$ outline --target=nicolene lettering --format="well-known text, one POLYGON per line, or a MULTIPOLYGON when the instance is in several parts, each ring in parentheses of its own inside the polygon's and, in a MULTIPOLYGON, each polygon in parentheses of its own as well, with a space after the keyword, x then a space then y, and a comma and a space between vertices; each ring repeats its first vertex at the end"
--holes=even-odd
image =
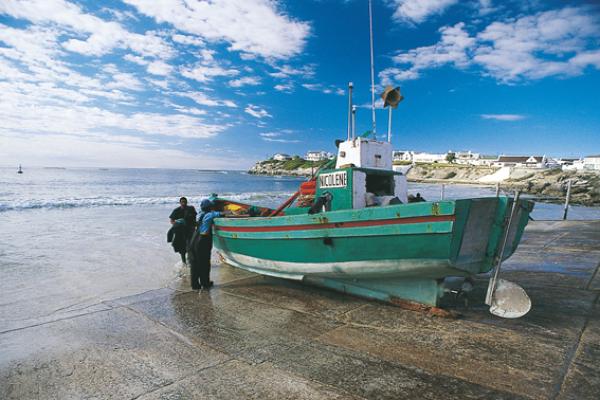
POLYGON ((345 171, 343 172, 338 172, 323 174, 319 176, 319 188, 339 188, 346 187, 347 183, 347 175, 345 171))

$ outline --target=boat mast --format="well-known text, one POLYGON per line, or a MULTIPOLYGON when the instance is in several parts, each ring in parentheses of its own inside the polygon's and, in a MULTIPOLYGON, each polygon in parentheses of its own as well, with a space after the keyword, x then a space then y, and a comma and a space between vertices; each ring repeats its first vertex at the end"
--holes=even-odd
POLYGON ((353 82, 349 82, 348 87, 348 121, 347 138, 348 142, 351 138, 352 132, 352 109, 353 105, 352 102, 353 82))
POLYGON ((372 10, 372 0, 369 0, 368 5, 369 3, 369 16, 370 38, 370 53, 371 75, 371 87, 372 109, 372 131, 373 139, 377 140, 376 139, 376 128, 375 105, 375 94, 374 71, 374 61, 373 38, 372 10))

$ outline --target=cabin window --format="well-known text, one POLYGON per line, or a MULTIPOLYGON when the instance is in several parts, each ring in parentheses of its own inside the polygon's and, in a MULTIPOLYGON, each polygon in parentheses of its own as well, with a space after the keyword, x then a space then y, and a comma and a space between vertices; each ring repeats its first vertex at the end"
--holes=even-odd
POLYGON ((377 196, 388 196, 395 195, 394 190, 395 183, 393 175, 367 175, 366 180, 366 188, 367 192, 373 193, 377 196))

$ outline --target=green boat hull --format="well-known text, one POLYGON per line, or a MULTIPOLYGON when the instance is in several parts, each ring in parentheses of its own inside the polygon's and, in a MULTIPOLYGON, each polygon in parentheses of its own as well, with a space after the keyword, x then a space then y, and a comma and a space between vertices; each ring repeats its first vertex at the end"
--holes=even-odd
MULTIPOLYGON (((228 264, 265 275, 300 280, 379 300, 403 299, 435 306, 445 290, 440 284, 446 276, 468 276, 489 271, 499 256, 500 243, 504 235, 513 200, 505 197, 404 204, 369 208, 332 211, 311 215, 305 213, 276 217, 242 218, 222 218, 215 220, 214 245, 228 264)), ((533 206, 530 201, 520 201, 516 221, 512 225, 508 243, 502 258, 507 259, 516 249, 533 206)))

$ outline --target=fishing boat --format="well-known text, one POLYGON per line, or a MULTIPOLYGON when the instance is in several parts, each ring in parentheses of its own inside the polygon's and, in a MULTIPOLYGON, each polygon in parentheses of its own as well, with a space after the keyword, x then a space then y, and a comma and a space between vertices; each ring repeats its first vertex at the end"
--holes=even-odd
POLYGON ((451 277, 466 278, 492 271, 486 301, 494 315, 511 318, 520 317, 529 311, 531 303, 525 291, 516 284, 499 278, 501 263, 513 254, 519 243, 533 207, 532 201, 504 196, 433 201, 409 198, 405 173, 393 170, 391 135, 392 111, 403 99, 399 88, 387 87, 381 98, 388 109, 388 125, 387 140, 377 140, 375 118, 375 92, 371 29, 371 102, 373 129, 367 135, 357 136, 355 130, 356 109, 352 100, 353 84, 348 86, 348 126, 346 140, 337 142, 337 156, 332 162, 320 169, 312 179, 301 184, 300 189, 277 209, 260 208, 219 198, 214 198, 217 209, 238 213, 237 217, 215 219, 213 236, 214 246, 227 264, 260 274, 305 282, 364 297, 405 305, 435 308, 446 293, 457 290, 448 283, 451 277))
POLYGON ((533 202, 501 196, 496 197, 408 203, 406 176, 391 169, 391 143, 361 138, 352 138, 340 144, 336 166, 319 170, 314 180, 304 183, 299 191, 279 209, 258 208, 253 213, 252 206, 215 198, 216 208, 253 216, 216 219, 214 230, 214 245, 226 264, 260 274, 306 282, 365 297, 392 302, 412 302, 436 307, 441 297, 452 289, 444 285, 446 277, 467 277, 488 272, 512 255, 517 247, 533 207, 533 202))

